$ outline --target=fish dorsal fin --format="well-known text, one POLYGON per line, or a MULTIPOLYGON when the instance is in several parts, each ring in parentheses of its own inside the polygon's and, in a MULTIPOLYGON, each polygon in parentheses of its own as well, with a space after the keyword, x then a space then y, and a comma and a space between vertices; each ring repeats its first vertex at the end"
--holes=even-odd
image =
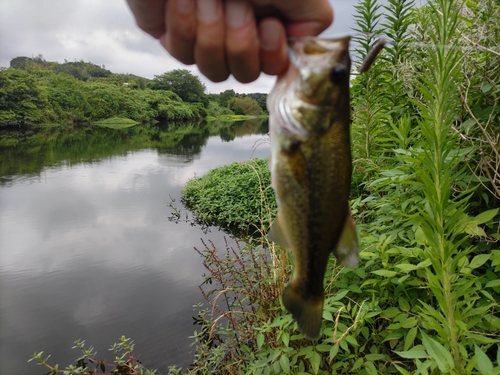
POLYGON ((359 247, 357 234, 354 222, 352 218, 350 210, 349 210, 341 235, 336 247, 333 250, 334 255, 338 260, 341 265, 348 267, 354 267, 358 264, 359 260, 359 247))
POLYGON ((270 240, 283 247, 289 249, 289 245, 284 234, 280 224, 280 217, 278 213, 278 216, 271 226, 269 232, 267 236, 270 240))

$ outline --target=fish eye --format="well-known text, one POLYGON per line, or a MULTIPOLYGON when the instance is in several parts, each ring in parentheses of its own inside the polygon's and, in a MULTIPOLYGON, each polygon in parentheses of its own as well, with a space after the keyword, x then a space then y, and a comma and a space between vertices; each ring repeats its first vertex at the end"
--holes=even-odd
POLYGON ((342 82, 346 79, 347 73, 345 66, 342 64, 336 64, 330 71, 330 79, 332 83, 337 84, 338 84, 342 82))

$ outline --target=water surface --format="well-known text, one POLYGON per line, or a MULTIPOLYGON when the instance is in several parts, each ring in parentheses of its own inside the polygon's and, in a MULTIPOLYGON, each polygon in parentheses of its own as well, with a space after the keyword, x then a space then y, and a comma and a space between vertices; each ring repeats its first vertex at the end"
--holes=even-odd
POLYGON ((217 166, 269 155, 268 145, 262 144, 255 150, 253 146, 265 137, 266 127, 258 122, 240 124, 201 125, 197 124, 173 125, 166 127, 137 127, 120 131, 101 128, 25 130, 14 135, 2 136, 0 179, 0 374, 46 374, 45 369, 27 361, 32 353, 43 350, 52 355, 50 362, 66 366, 80 355, 72 346, 75 339, 84 339, 98 350, 98 358, 112 362, 113 354, 107 350, 122 334, 133 338, 136 344, 135 352, 145 365, 165 373, 168 365, 188 366, 193 358, 190 335, 198 328, 193 325, 194 304, 203 300, 198 288, 204 272, 201 259, 192 247, 202 247, 201 238, 209 239, 221 247, 227 235, 211 227, 208 233, 190 222, 172 222, 172 198, 180 209, 180 192, 189 178, 202 175, 217 166))

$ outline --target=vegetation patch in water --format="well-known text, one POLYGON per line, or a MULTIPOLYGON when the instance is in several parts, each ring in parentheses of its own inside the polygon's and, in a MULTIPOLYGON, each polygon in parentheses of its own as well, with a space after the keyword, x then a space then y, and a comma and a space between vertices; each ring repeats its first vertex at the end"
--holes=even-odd
POLYGON ((200 219, 211 225, 216 225, 227 230, 246 233, 261 230, 265 231, 270 226, 270 217, 274 216, 276 205, 274 194, 270 186, 270 175, 268 167, 268 159, 254 159, 241 163, 234 163, 214 169, 204 176, 189 180, 183 192, 182 202, 200 219))
POLYGON ((93 122, 93 125, 109 128, 114 129, 123 129, 131 127, 139 124, 138 122, 128 118, 117 117, 113 117, 108 119, 97 121, 98 122, 93 122))

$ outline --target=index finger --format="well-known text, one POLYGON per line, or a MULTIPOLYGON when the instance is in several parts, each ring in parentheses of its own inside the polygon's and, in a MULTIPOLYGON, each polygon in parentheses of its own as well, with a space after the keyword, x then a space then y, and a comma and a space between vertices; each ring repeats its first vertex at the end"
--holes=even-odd
POLYGON ((328 0, 310 0, 306 1, 276 0, 250 0, 255 6, 256 15, 258 19, 269 17, 276 17, 285 25, 287 36, 297 37, 306 36, 316 36, 330 26, 333 21, 333 10, 328 0))
POLYGON ((165 10, 166 4, 165 0, 126 0, 135 17, 138 27, 158 40, 166 31, 165 16, 165 10))

